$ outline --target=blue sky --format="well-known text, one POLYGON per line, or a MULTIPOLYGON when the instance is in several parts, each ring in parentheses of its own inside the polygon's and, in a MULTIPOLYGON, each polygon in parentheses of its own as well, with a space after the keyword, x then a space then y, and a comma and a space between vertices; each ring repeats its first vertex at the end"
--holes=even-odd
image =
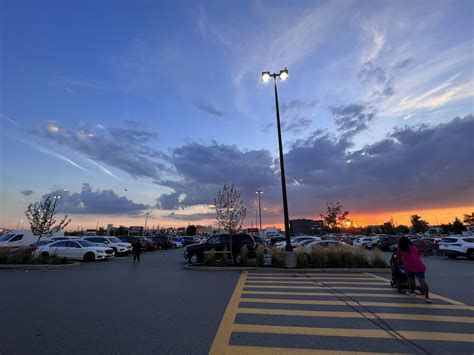
POLYGON ((163 1, 19 1, 1 2, 0 140, 1 225, 12 225, 22 217, 26 205, 49 192, 61 190, 64 197, 63 211, 73 215, 73 225, 92 225, 97 216, 112 223, 140 221, 145 211, 152 210, 154 224, 210 223, 214 195, 223 183, 234 183, 240 189, 251 212, 255 206, 253 191, 264 188, 266 201, 265 219, 270 223, 281 223, 273 87, 260 81, 260 71, 288 68, 290 77, 279 85, 285 147, 289 168, 289 200, 295 216, 314 216, 323 211, 325 202, 340 200, 357 213, 374 214, 378 212, 473 206, 473 172, 470 166, 462 167, 464 156, 458 153, 460 148, 471 151, 473 96, 473 4, 468 1, 231 1, 227 2, 163 1), (385 158, 364 153, 380 146, 385 139, 385 146, 398 143, 390 153, 392 176, 377 175, 387 165, 385 158), (369 198, 374 187, 366 182, 373 177, 377 182, 390 180, 378 187, 384 200, 369 198), (400 138, 401 132, 418 134, 424 149, 400 138), (460 146, 450 149, 431 138, 435 135, 447 139, 444 130, 454 133, 444 144, 460 146), (437 176, 453 167, 462 170, 453 185, 449 174, 437 176), (418 164, 405 156, 416 152, 431 164, 418 164), (375 166, 369 178, 358 173, 368 163, 375 166), (334 165, 336 161, 352 164, 352 169, 334 165), (407 195, 397 200, 399 188, 407 195), (368 162, 355 159, 362 157, 375 158, 368 162), (426 193, 419 193, 420 186, 428 186, 426 193), (333 157, 330 163, 324 163, 324 157, 333 157), (396 179, 405 170, 407 176, 396 179))

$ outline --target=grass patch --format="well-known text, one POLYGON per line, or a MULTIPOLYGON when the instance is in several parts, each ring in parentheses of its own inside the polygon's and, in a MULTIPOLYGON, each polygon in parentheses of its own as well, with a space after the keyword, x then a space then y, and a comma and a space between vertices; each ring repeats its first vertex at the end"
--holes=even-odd
POLYGON ((217 265, 216 256, 216 252, 215 248, 210 249, 205 255, 204 261, 204 265, 209 266, 215 266, 217 265))
POLYGON ((36 264, 36 265, 43 264, 51 264, 55 265, 64 264, 68 263, 68 259, 63 257, 59 257, 55 255, 45 257, 45 256, 32 257, 32 249, 18 249, 14 250, 5 248, 0 250, 0 264, 6 265, 7 264, 21 265, 36 264))
POLYGON ((284 266, 283 253, 282 251, 274 246, 271 249, 271 255, 272 253, 271 259, 273 268, 274 267, 278 267, 280 268, 284 266))
POLYGON ((372 251, 372 255, 371 266, 375 268, 384 268, 388 267, 388 265, 386 261, 384 259, 381 252, 378 248, 374 248, 372 251))
POLYGON ((257 249, 256 260, 256 262, 257 266, 262 267, 264 267, 265 263, 265 246, 262 244, 260 244, 257 249))
POLYGON ((240 250, 240 260, 239 265, 242 266, 248 266, 248 249, 246 245, 244 245, 240 250))
POLYGON ((299 246, 296 250, 297 262, 297 267, 302 268, 307 268, 309 263, 308 256, 308 255, 305 248, 303 246, 299 246))

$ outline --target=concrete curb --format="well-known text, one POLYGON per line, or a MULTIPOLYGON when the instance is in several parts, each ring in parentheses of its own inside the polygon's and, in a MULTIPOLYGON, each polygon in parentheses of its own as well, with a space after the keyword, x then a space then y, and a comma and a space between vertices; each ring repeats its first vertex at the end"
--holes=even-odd
POLYGON ((231 266, 227 267, 211 266, 197 266, 185 264, 184 268, 188 270, 201 271, 258 271, 264 273, 272 273, 272 271, 277 271, 293 273, 296 272, 301 272, 342 273, 358 273, 362 272, 381 273, 385 273, 390 271, 390 268, 303 268, 296 268, 292 269, 271 267, 245 267, 231 266))
POLYGON ((81 265, 80 264, 79 262, 71 262, 73 263, 61 264, 4 264, 0 265, 0 269, 21 269, 25 270, 44 269, 51 269, 68 267, 81 265))

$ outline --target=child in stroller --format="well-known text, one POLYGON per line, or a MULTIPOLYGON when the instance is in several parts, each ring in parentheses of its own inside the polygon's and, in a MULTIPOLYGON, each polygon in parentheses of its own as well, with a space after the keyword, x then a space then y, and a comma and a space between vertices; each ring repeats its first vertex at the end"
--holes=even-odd
MULTIPOLYGON (((409 287, 408 278, 404 270, 403 261, 396 258, 396 252, 391 255, 390 263, 392 274, 392 278, 390 284, 392 288, 397 288, 398 292, 402 293, 408 291, 409 287)), ((423 289, 419 286, 415 286, 415 290, 420 292, 420 294, 423 294, 423 289)))

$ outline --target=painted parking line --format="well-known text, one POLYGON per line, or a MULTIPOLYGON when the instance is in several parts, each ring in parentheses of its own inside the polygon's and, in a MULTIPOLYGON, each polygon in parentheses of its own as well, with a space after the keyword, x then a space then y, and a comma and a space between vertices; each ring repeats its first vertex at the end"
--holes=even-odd
POLYGON ((352 278, 346 277, 349 281, 336 280, 325 281, 316 277, 309 278, 304 274, 296 274, 299 279, 281 280, 288 277, 288 273, 275 274, 276 277, 260 279, 253 277, 254 273, 242 272, 229 302, 210 350, 210 354, 257 354, 261 355, 306 354, 374 354, 374 352, 359 352, 369 350, 387 350, 387 344, 374 342, 373 349, 359 345, 351 345, 358 339, 385 339, 389 342, 395 340, 403 342, 407 347, 414 346, 406 341, 429 341, 433 343, 446 342, 462 348, 474 342, 474 334, 465 333, 463 327, 453 333, 452 323, 465 324, 466 329, 472 329, 474 318, 463 314, 471 314, 473 307, 439 295, 432 296, 447 303, 430 305, 418 303, 420 299, 408 297, 397 293, 387 285, 390 280, 366 273, 352 278), (383 320, 405 321, 414 322, 409 326, 403 325, 397 329, 373 326, 383 320), (310 343, 298 344, 282 341, 291 337, 311 337, 310 343), (431 314, 430 310, 456 310, 460 315, 447 315, 431 314), (404 298, 406 302, 378 302, 376 298, 404 298), (378 312, 370 307, 388 307, 396 311, 394 313, 378 312), (361 329, 348 326, 357 318, 362 325, 361 329), (301 299, 301 296, 323 296, 331 299, 301 299), (243 316, 256 317, 249 324, 243 323, 243 316), (320 319, 331 319, 332 328, 320 327, 327 322, 320 319), (266 320, 257 317, 280 317, 276 325, 270 318, 266 320), (356 297, 372 297, 376 300, 358 301, 356 297), (343 345, 329 341, 333 337, 339 337, 343 345), (375 284, 367 281, 377 280, 377 287, 370 287, 375 284), (313 305, 318 305, 317 310, 307 309, 313 305), (354 306, 367 307, 359 311, 354 306), (271 335, 279 337, 272 340, 271 335), (271 295, 283 297, 272 298, 271 295), (440 329, 450 330, 445 332, 440 329))

